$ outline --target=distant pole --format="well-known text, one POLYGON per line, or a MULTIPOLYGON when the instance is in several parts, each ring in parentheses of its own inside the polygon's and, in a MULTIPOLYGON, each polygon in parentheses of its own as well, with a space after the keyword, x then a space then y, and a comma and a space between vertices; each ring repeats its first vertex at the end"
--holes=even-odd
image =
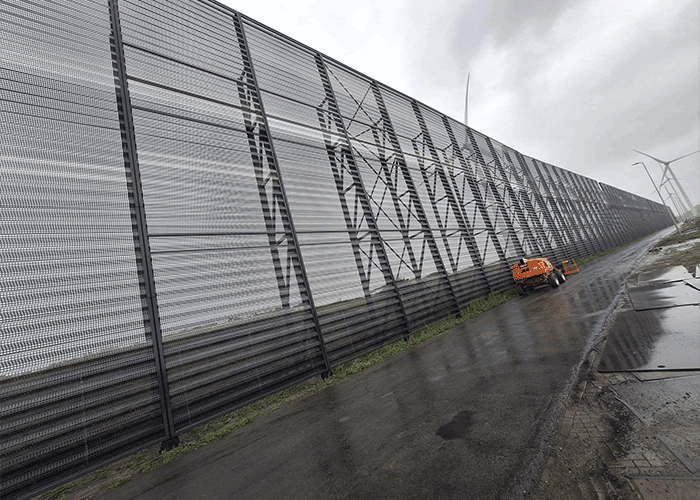
POLYGON ((634 166, 638 164, 642 164, 654 187, 661 200, 663 205, 671 212, 673 222, 679 235, 681 233, 680 229, 676 221, 676 217, 673 214, 671 209, 667 206, 665 201, 653 180, 644 162, 637 162, 631 165, 634 166))
POLYGON ((671 182, 672 178, 668 176, 664 179, 662 176, 662 181, 658 187, 665 187, 667 193, 672 200, 674 205, 676 208, 679 215, 679 220, 683 218, 683 214, 690 211, 682 201, 679 196, 677 191, 671 182), (669 184, 671 189, 669 191, 669 184))
POLYGON ((633 150, 656 161, 657 161, 663 169, 662 182, 664 177, 666 177, 666 172, 668 171, 673 179, 688 206, 693 217, 697 216, 697 213, 692 203, 683 189, 681 185, 673 172, 670 167, 670 163, 674 162, 681 159, 694 154, 700 152, 700 150, 684 155, 673 160, 668 161, 664 161, 654 157, 650 155, 637 150, 633 150))
POLYGON ((465 126, 468 126, 468 103, 469 89, 470 73, 468 73, 467 83, 466 86, 465 105, 464 118, 464 122, 465 126))
POLYGON ((678 214, 677 220, 682 220, 683 216, 686 212, 685 207, 680 203, 680 199, 676 195, 676 194, 669 191, 668 186, 664 186, 667 193, 668 197, 672 202, 678 214))

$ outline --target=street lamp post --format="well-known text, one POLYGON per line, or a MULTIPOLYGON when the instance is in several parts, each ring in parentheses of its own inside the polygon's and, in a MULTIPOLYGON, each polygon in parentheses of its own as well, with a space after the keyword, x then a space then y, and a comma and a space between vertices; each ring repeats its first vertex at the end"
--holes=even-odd
POLYGON ((637 162, 632 164, 633 167, 638 164, 642 164, 654 187, 661 200, 663 205, 671 212, 673 222, 679 235, 682 234, 680 229, 676 221, 676 219, 669 207, 667 206, 663 197, 659 191, 650 174, 644 162, 637 162))

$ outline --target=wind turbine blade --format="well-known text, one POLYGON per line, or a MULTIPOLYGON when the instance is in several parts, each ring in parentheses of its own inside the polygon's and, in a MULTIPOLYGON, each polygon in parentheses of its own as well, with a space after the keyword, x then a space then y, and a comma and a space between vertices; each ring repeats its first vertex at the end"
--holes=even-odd
POLYGON ((666 164, 669 163, 662 160, 645 153, 642 152, 635 149, 632 150, 634 151, 650 158, 653 159, 658 162, 664 164, 666 164))
POLYGON ((669 164, 678 160, 692 155, 696 153, 700 152, 700 150, 693 152, 682 156, 668 162, 669 164))

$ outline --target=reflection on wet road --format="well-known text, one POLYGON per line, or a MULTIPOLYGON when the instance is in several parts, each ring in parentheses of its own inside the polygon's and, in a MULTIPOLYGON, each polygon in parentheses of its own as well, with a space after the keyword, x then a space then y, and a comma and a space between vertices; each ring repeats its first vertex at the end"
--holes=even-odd
POLYGON ((673 370, 700 369, 700 292, 697 288, 697 281, 682 267, 675 267, 665 271, 640 273, 636 283, 627 283, 627 292, 631 306, 624 308, 616 316, 609 332, 609 338, 598 368, 600 372, 623 371, 673 370))
POLYGON ((628 291, 633 306, 636 311, 665 308, 688 305, 696 305, 700 304, 700 291, 693 286, 689 280, 675 282, 651 283, 645 285, 629 288, 628 291))

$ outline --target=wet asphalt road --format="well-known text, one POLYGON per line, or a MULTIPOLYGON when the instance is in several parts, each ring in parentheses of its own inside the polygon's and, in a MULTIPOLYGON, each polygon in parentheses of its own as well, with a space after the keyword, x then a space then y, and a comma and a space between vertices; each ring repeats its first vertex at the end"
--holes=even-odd
POLYGON ((521 498, 537 477, 566 395, 575 383, 584 358, 614 307, 625 280, 660 234, 646 238, 588 264, 558 289, 545 288, 515 299, 413 349, 258 420, 226 438, 184 456, 177 461, 143 475, 106 495, 104 499, 310 499, 500 499, 521 498))

